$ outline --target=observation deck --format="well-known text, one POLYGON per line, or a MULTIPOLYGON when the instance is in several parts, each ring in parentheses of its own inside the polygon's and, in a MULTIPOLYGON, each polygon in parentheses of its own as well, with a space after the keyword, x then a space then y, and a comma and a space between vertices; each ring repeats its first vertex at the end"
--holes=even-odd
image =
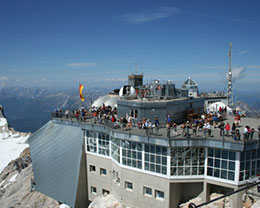
MULTIPOLYGON (((173 129, 168 129, 164 126, 157 129, 152 127, 150 128, 141 129, 137 127, 136 122, 133 122, 133 125, 129 128, 126 127, 126 125, 119 122, 112 123, 111 120, 103 119, 105 120, 97 120, 90 115, 82 117, 83 116, 76 117, 75 114, 70 114, 66 116, 62 113, 58 112, 59 113, 52 113, 52 118, 54 122, 71 124, 78 125, 83 129, 103 132, 108 133, 112 135, 121 139, 133 140, 134 141, 155 144, 164 146, 193 147, 210 147, 233 150, 236 151, 246 151, 260 148, 259 147, 259 132, 256 130, 260 123, 258 119, 242 117, 241 121, 240 126, 236 128, 240 130, 240 139, 234 140, 230 129, 229 136, 226 135, 220 136, 220 130, 217 126, 215 129, 212 125, 210 135, 202 129, 197 130, 196 136, 194 135, 192 129, 189 129, 189 136, 183 136, 183 130, 179 124, 177 127, 177 135, 173 135, 173 129), (247 140, 243 133, 245 126, 254 127, 255 131, 247 140)), ((227 116, 224 122, 230 124, 231 126, 234 121, 234 116, 227 116)))

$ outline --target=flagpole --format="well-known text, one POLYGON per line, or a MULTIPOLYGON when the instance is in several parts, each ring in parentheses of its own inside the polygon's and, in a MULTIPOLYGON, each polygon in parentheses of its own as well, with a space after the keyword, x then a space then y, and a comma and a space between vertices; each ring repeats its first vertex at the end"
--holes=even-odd
MULTIPOLYGON (((81 99, 79 95, 79 110, 81 106, 81 99)), ((78 89, 80 89, 80 87, 81 83, 79 81, 78 89)))

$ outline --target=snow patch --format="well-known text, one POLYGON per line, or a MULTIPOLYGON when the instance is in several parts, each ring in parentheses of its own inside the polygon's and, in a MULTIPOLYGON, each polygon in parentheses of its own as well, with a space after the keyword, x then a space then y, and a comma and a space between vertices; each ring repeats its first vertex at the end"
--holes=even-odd
POLYGON ((117 107, 117 100, 121 99, 120 98, 119 96, 115 95, 106 95, 101 97, 100 96, 97 100, 96 99, 92 105, 92 107, 99 107, 103 106, 104 103, 107 107, 109 105, 113 108, 117 107))
POLYGON ((0 118, 0 126, 4 126, 7 125, 7 120, 4 118, 0 118))
POLYGON ((58 207, 61 208, 71 208, 69 206, 65 204, 62 204, 58 207))
POLYGON ((18 174, 17 172, 16 174, 12 176, 9 180, 9 182, 15 182, 16 180, 16 178, 18 174))
POLYGON ((0 187, 5 181, 4 179, 0 184, 0 187))
POLYGON ((0 158, 0 173, 1 173, 3 169, 7 166, 10 161, 16 159, 25 148, 29 147, 29 145, 25 143, 28 137, 29 136, 22 137, 18 137, 14 138, 12 135, 8 134, 1 134, 0 132, 0 153, 1 151, 0 158))

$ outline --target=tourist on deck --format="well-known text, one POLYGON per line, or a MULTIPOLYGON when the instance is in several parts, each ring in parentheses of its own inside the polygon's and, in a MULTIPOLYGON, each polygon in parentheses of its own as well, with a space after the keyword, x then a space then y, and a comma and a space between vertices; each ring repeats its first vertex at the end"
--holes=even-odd
POLYGON ((206 138, 207 136, 207 124, 206 122, 203 126, 203 137, 206 138))
POLYGON ((185 135, 185 130, 186 126, 185 122, 181 125, 182 133, 182 137, 186 136, 185 135))
POLYGON ((228 122, 225 126, 226 136, 229 137, 229 133, 231 128, 229 123, 228 122))
POLYGON ((177 123, 174 121, 172 125, 173 131, 173 136, 177 136, 178 135, 177 130, 177 123))
POLYGON ((260 139, 260 124, 258 127, 258 139, 260 139))
POLYGON ((145 125, 146 134, 149 135, 151 132, 152 127, 152 123, 151 123, 150 119, 147 119, 145 125))
POLYGON ((166 123, 169 124, 171 124, 171 120, 172 122, 170 115, 168 114, 166 119, 166 123))
POLYGON ((244 140, 248 140, 249 138, 249 131, 250 127, 249 126, 245 126, 244 131, 243 129, 244 140))
POLYGON ((235 132, 234 140, 240 140, 240 136, 241 137, 239 129, 236 129, 235 132))
POLYGON ((219 113, 222 113, 222 109, 220 105, 219 109, 219 113))
POLYGON ((195 120, 192 125, 193 136, 196 137, 197 135, 197 125, 196 120, 195 120))
POLYGON ((216 128, 217 122, 218 122, 218 118, 216 114, 215 113, 212 119, 214 128, 216 128))
POLYGON ((115 123, 116 122, 116 118, 115 117, 113 113, 111 119, 112 123, 115 123))
POLYGON ((250 138, 252 141, 254 134, 255 130, 254 127, 252 127, 250 133, 250 138))
POLYGON ((128 116, 126 127, 126 130, 131 129, 132 125, 132 117, 130 116, 128 116))
POLYGON ((121 116, 120 120, 121 126, 124 130, 125 128, 127 123, 127 119, 125 117, 121 116))
POLYGON ((189 121, 186 122, 185 131, 185 135, 188 139, 190 136, 190 131, 189 133, 190 125, 189 121))
POLYGON ((222 121, 221 121, 218 127, 220 128, 220 136, 224 136, 225 123, 222 121))
POLYGON ((234 139, 236 131, 236 126, 234 122, 232 125, 231 132, 231 134, 234 139))
POLYGON ((66 118, 69 118, 69 110, 65 110, 65 114, 66 118))
POLYGON ((137 124, 138 129, 142 129, 142 121, 141 118, 137 124))
POLYGON ((154 124, 153 128, 154 126, 155 132, 153 133, 158 134, 159 130, 159 128, 160 124, 157 116, 155 118, 154 124))
POLYGON ((208 137, 211 137, 211 126, 209 122, 206 124, 206 129, 208 137))

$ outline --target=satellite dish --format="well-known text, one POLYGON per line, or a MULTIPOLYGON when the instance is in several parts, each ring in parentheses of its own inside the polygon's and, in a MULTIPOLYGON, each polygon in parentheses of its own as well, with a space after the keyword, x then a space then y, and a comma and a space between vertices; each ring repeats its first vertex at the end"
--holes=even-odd
POLYGON ((120 98, 121 97, 126 96, 135 96, 136 95, 136 91, 135 90, 132 86, 128 85, 123 86, 120 90, 119 93, 120 98))

